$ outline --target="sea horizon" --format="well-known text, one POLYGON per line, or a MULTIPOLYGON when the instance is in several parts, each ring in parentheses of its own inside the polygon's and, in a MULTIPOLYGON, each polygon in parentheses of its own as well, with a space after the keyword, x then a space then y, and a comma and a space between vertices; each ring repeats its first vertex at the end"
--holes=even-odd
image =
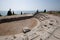
MULTIPOLYGON (((21 12, 24 14, 33 14, 37 11, 14 11, 15 14, 21 14, 21 12)), ((0 13, 2 16, 6 16, 8 11, 0 11, 0 13)), ((12 13, 14 12, 12 11, 11 11, 12 13)))

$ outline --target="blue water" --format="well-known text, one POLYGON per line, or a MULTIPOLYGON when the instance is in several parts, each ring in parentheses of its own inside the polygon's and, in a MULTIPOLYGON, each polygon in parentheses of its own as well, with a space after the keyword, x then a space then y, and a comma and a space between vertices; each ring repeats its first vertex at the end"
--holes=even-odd
MULTIPOLYGON (((6 16, 8 11, 0 11, 0 13, 2 16, 6 16)), ((35 13, 35 11, 22 11, 23 14, 27 13, 27 14, 31 13, 35 13)), ((21 14, 21 11, 14 11, 15 14, 21 14)))

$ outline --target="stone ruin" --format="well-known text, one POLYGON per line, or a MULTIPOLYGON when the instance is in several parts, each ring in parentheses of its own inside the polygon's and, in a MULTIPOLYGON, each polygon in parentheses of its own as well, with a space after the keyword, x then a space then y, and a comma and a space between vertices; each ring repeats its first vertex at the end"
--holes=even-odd
POLYGON ((58 23, 56 19, 54 18, 52 17, 54 16, 50 17, 49 15, 41 13, 39 13, 35 15, 34 14, 33 18, 36 18, 37 22, 37 25, 33 28, 30 30, 29 30, 29 28, 25 27, 27 28, 23 28, 23 33, 13 35, 1 36, 0 35, 0 40, 60 40, 60 35, 60 34, 55 33, 58 29, 59 31, 59 27, 60 28, 58 23), (28 30, 30 31, 26 31, 28 30), (57 36, 58 34, 59 36, 57 36))

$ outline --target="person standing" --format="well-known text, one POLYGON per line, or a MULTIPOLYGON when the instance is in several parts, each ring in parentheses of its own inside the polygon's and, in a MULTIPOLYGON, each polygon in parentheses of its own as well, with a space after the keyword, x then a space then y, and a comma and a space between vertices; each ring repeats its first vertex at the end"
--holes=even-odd
POLYGON ((7 14, 7 16, 13 15, 12 14, 11 10, 10 8, 7 14))

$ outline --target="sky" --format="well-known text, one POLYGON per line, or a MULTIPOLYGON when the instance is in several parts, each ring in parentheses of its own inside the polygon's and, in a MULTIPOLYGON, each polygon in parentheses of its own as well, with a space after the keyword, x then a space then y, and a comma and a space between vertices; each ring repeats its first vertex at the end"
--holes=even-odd
POLYGON ((56 10, 60 11, 60 0, 0 0, 0 10, 10 10, 8 9, 17 10, 38 10, 36 9, 41 10, 45 10, 43 9, 50 10, 56 10))

